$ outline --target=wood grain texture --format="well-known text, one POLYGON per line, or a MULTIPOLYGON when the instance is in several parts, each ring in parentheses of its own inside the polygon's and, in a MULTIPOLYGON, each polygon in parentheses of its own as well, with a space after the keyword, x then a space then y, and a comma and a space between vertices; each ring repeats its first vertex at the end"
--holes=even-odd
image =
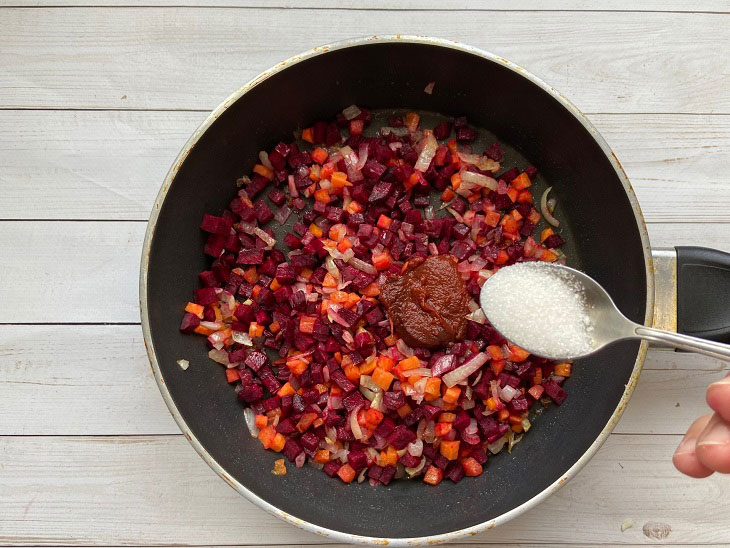
POLYGON ((720 0, 686 0, 668 3, 660 0, 645 0, 640 3, 630 4, 622 0, 587 1, 571 0, 547 0, 537 3, 526 0, 514 0, 508 3, 498 0, 474 0, 457 2, 440 0, 402 0, 396 3, 389 0, 370 0, 366 2, 354 0, 328 0, 324 1, 302 0, 282 0, 271 2, 263 0, 68 0, 0 0, 0 6, 33 7, 67 6, 108 7, 133 6, 141 7, 148 6, 228 7, 279 9, 336 9, 360 12, 368 12, 373 10, 408 11, 426 10, 435 12, 452 11, 464 12, 477 11, 571 11, 668 12, 691 13, 710 12, 720 14, 730 12, 727 2, 720 0))
MULTIPOLYGON (((0 326, 0 435, 142 435, 179 433, 156 387, 144 348, 140 326, 45 326, 0 326)), ((706 386, 725 375, 720 362, 708 358, 698 359, 691 355, 655 350, 650 352, 634 396, 616 429, 620 433, 645 434, 681 434, 696 417, 707 412, 704 397, 706 386), (678 369, 667 369, 666 358, 676 358, 678 369)), ((191 367, 221 368, 211 360, 200 363, 191 363, 191 367)))
MULTIPOLYGON (((208 114, 202 112, 38 111, 0 111, 0 186, 0 219, 64 219, 147 220, 152 204, 169 167, 188 138, 208 114)), ((725 180, 726 166, 730 165, 730 116, 688 115, 623 115, 597 114, 590 118, 615 151, 633 184, 647 220, 651 222, 709 223, 730 221, 730 187, 725 180)))
MULTIPOLYGON (((13 280, 12 284, 0 284, 0 300, 6 308, 2 323, 139 323, 137 287, 142 243, 145 231, 145 223, 133 222, 106 222, 40 221, 26 222, 0 221, 0 255, 4 259, 0 264, 0 280, 13 280)), ((690 224, 650 223, 648 227, 652 245, 659 247, 678 245, 703 245, 730 252, 729 225, 720 223, 699 225, 701 229, 690 224)), ((197 282, 191 279, 191 292, 197 282)))
POLYGON ((730 97, 726 92, 730 79, 730 57, 714 53, 730 50, 730 28, 723 15, 704 13, 524 12, 444 12, 414 11, 403 14, 386 11, 369 11, 353 25, 357 13, 346 10, 152 8, 84 9, 5 8, 0 21, 0 106, 14 108, 163 108, 210 109, 250 78, 288 57, 318 45, 359 35, 406 33, 453 38, 495 52, 534 72, 574 101, 585 112, 651 112, 730 113, 730 97))
MULTIPOLYGON (((261 511, 235 493, 204 464, 182 436, 113 437, 112 438, 8 437, 0 440, 0 543, 93 545, 98 544, 242 544, 307 544, 324 542, 318 537, 301 531, 261 511)), ((730 531, 726 526, 726 508, 720 502, 730 488, 730 477, 714 477, 703 482, 682 477, 673 469, 670 458, 680 436, 612 435, 597 455, 576 478, 541 505, 508 524, 465 540, 469 543, 564 543, 581 545, 590 543, 645 544, 657 542, 644 536, 641 525, 650 521, 667 523, 672 529, 664 543, 730 543, 730 531), (635 520, 636 526, 621 533, 621 524, 627 519, 635 520)))

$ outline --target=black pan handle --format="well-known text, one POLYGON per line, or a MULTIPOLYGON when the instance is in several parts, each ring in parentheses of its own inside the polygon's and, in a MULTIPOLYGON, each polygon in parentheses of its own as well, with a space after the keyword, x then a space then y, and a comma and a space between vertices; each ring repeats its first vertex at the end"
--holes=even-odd
POLYGON ((676 247, 677 332, 719 342, 730 343, 730 254, 709 248, 686 246, 688 247, 676 247))

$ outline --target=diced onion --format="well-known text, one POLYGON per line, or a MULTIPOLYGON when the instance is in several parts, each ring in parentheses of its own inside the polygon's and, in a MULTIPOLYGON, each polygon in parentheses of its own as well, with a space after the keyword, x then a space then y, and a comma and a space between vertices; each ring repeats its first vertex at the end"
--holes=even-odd
POLYGON ((228 358, 228 354, 225 350, 217 349, 211 349, 208 354, 208 357, 214 361, 220 364, 228 366, 230 363, 228 358))
POLYGON ((373 381, 371 376, 367 375, 360 375, 360 386, 368 389, 374 392, 382 391, 382 388, 373 381))
POLYGON ((442 379, 447 387, 451 387, 468 378, 473 373, 479 369, 489 358, 487 354, 479 352, 475 354, 462 365, 456 369, 444 375, 442 379))
POLYGON ((486 317, 482 309, 478 308, 466 316, 467 320, 473 321, 480 324, 484 324, 486 321, 486 317))
POLYGON ((422 440, 418 439, 408 444, 407 448, 409 454, 416 457, 421 456, 423 449, 423 444, 422 440))
POLYGON ((364 142, 360 144, 358 151, 358 161, 355 167, 356 170, 361 171, 367 161, 368 157, 368 145, 364 142))
POLYGON ((516 436, 514 435, 514 431, 510 430, 509 429, 508 438, 508 453, 511 453, 512 449, 516 444, 520 442, 523 436, 523 435, 516 436))
POLYGON ((306 460, 306 453, 302 451, 295 459, 295 464, 297 468, 302 468, 306 460))
POLYGON ((247 346, 253 346, 253 343, 248 333, 243 332, 239 331, 232 331, 232 338, 234 342, 247 346))
POLYGON ((432 133, 428 133, 424 138, 422 142, 422 149, 414 168, 416 171, 426 172, 429 167, 438 147, 438 143, 432 133))
POLYGON ((540 203, 541 211, 547 222, 553 226, 558 227, 560 223, 552 214, 549 210, 547 206, 547 197, 552 188, 553 187, 548 187, 544 192, 541 197, 540 203))
POLYGON ((416 376, 427 377, 431 377, 432 373, 431 369, 427 368, 416 368, 404 371, 401 374, 405 377, 416 376))
POLYGON ((355 105, 351 105, 346 108, 342 111, 343 116, 348 120, 354 119, 361 114, 361 110, 355 105))
POLYGON ((521 392, 509 385, 505 385, 500 392, 500 397, 503 401, 507 403, 511 401, 521 392))
MULTIPOLYGON (((377 275, 377 270, 373 265, 361 260, 357 258, 353 256, 345 261, 359 270, 372 275, 377 275)), ((347 251, 352 251, 352 249, 348 249, 347 251)), ((343 257, 344 260, 344 254, 343 257)))
POLYGON ((461 180, 464 181, 475 184, 482 187, 487 188, 491 190, 496 191, 498 187, 498 182, 494 179, 483 174, 477 173, 462 169, 460 173, 461 180))
POLYGON ((408 135, 409 132, 407 128, 403 127, 395 128, 393 127, 385 126, 381 128, 380 134, 384 136, 391 134, 398 136, 403 136, 408 135))
POLYGON ((405 468, 405 472, 411 477, 415 476, 416 475, 421 472, 425 465, 426 459, 425 457, 422 457, 421 462, 415 467, 411 468, 407 467, 405 468))
POLYGON ((293 200, 299 196, 298 191, 296 187, 295 180, 293 175, 289 175, 288 178, 288 186, 290 195, 293 200))
POLYGON ((503 436, 491 443, 487 445, 487 449, 493 454, 499 453, 507 442, 507 438, 503 436))
POLYGON ((184 370, 187 370, 189 366, 189 361, 184 359, 179 359, 181 360, 177 360, 177 364, 184 370))
POLYGON ((374 398, 371 402, 371 408, 383 412, 387 411, 386 410, 383 404, 383 394, 382 390, 375 394, 374 398))
POLYGON ((259 431, 255 424, 255 415, 252 409, 248 408, 244 408, 244 415, 245 421, 249 431, 252 438, 258 438, 259 431))
POLYGON ((285 204, 281 207, 280 207, 274 216, 274 219, 280 224, 284 224, 289 217, 291 213, 291 209, 285 204))
POLYGON ((434 87, 435 85, 435 81, 431 81, 426 85, 424 89, 424 93, 431 95, 433 92, 434 87))
POLYGON ((259 152, 259 158, 262 164, 269 169, 273 170, 274 168, 269 159, 268 154, 267 152, 263 150, 259 152))
POLYGON ((413 350, 401 339, 396 340, 396 347, 399 352, 406 357, 410 357, 414 355, 413 350))
POLYGON ((357 417, 358 413, 362 406, 358 406, 354 409, 353 409, 350 415, 350 424, 351 430, 354 436, 358 440, 363 440, 363 434, 360 426, 358 422, 357 417))

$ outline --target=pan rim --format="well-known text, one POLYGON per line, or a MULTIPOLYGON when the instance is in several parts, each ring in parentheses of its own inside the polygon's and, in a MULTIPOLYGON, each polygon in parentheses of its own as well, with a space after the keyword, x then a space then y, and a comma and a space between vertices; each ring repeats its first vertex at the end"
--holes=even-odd
POLYGON ((487 530, 511 520, 542 502, 575 476, 595 454, 608 437, 620 418, 635 388, 648 348, 648 343, 641 342, 632 372, 621 398, 607 423, 594 441, 583 454, 562 476, 541 492, 513 509, 497 517, 473 526, 446 533, 419 537, 397 538, 362 536, 322 527, 284 512, 250 491, 227 472, 202 445, 189 428, 176 406, 164 380, 155 352, 150 329, 147 292, 149 256, 157 222, 162 205, 171 186, 186 157, 212 123, 243 95, 272 76, 295 64, 332 51, 381 43, 408 43, 443 47, 471 54, 500 65, 524 77, 553 97, 581 123, 600 147, 613 167, 623 186, 634 214, 642 243, 646 278, 646 305, 644 323, 651 326, 654 309, 654 270, 647 228, 634 191, 618 159, 605 140, 581 111, 560 93, 535 75, 502 57, 477 48, 446 39, 398 34, 349 39, 317 47, 286 59, 260 74, 228 96, 200 125, 185 144, 169 170, 155 200, 145 233, 141 261, 139 285, 140 311, 144 343, 156 383, 169 410, 181 431, 204 461, 225 481, 248 500, 273 515, 304 530, 339 541, 362 544, 401 546, 444 543, 487 530))

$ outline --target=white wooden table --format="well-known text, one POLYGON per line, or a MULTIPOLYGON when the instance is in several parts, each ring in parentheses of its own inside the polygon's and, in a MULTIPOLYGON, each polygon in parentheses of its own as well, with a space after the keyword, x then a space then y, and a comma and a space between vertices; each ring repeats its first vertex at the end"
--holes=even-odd
MULTIPOLYGON (((155 386, 142 344, 137 295, 138 263, 147 216, 162 179, 181 146, 210 109, 241 84, 282 59, 316 45, 357 35, 396 33, 424 34, 455 39, 490 50, 530 69, 571 98, 592 119, 621 159, 641 201, 653 245, 700 244, 730 251, 730 3, 726 0, 589 0, 497 1, 403 0, 396 2, 339 0, 105 0, 0 0, 0 427, 0 545, 152 546, 169 545, 257 545, 316 544, 327 541, 282 523, 247 502, 216 477, 180 435, 155 386)), ((507 545, 730 544, 730 478, 716 476, 699 482, 681 476, 671 467, 671 454, 691 419, 705 411, 704 386, 723 375, 723 364, 705 358, 652 351, 630 407, 603 449, 577 477, 547 502, 517 520, 463 542, 507 545), (670 526, 668 537, 652 538, 659 523, 670 526)))

